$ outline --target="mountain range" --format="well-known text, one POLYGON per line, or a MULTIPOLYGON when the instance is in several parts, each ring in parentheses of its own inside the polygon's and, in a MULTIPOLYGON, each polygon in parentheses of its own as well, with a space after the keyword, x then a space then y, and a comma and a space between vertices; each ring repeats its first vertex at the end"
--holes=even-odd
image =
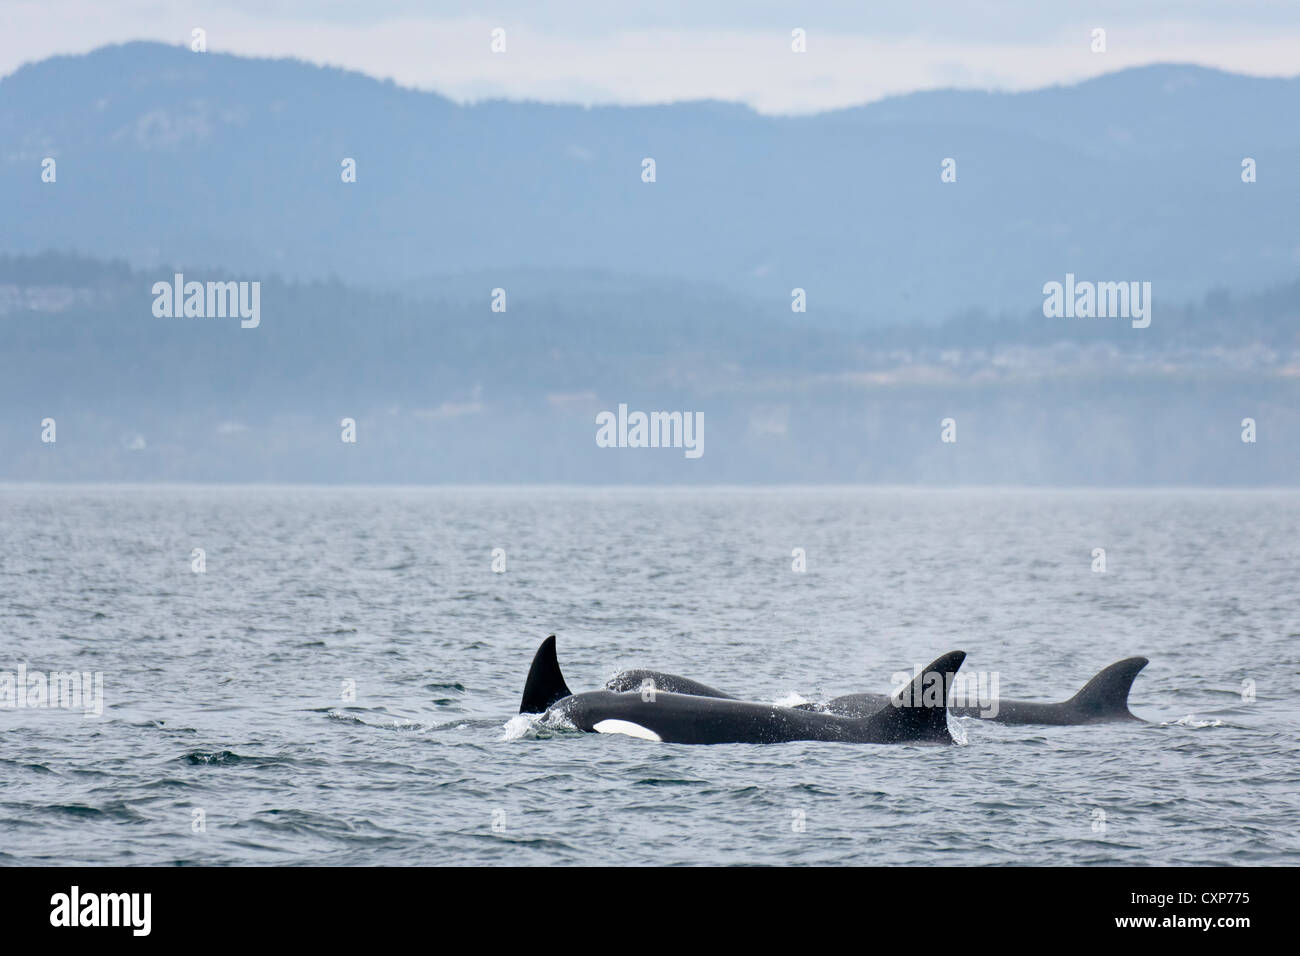
POLYGON ((814 116, 777 117, 718 102, 592 109, 510 101, 466 105, 339 70, 133 43, 27 65, 0 83, 0 481, 819 483, 1294 485, 1300 472, 1300 127, 1300 81, 1252 78, 1175 65, 1128 70, 1070 87, 1015 94, 934 91, 814 116), (704 413, 704 453, 598 447, 595 416, 619 408, 704 413), (1043 285, 1066 279, 1152 283, 1151 326, 1137 330, 1126 318, 1045 318, 1043 285), (261 322, 159 315, 153 290, 181 273, 187 281, 258 283, 261 322), (955 159, 956 182, 940 181, 943 159, 955 159), (794 288, 805 290, 808 311, 791 311, 794 288), (357 443, 341 441, 344 419, 356 422, 357 443), (1242 181, 1242 159, 1254 159, 1257 182, 1242 181), (1245 418, 1257 423, 1257 442, 1242 442, 1245 418), (57 422, 57 442, 41 441, 47 418, 57 422), (944 420, 955 421, 957 442, 941 441, 944 420), (356 160, 356 183, 340 176, 346 158, 356 160), (642 181, 644 158, 655 159, 655 182, 642 181))
POLYGON ((1300 259, 1294 216, 1300 200, 1300 80, 1243 77, 1192 66, 1164 65, 1126 70, 1076 85, 1015 94, 950 91, 919 93, 813 116, 768 116, 722 102, 595 108, 495 101, 466 105, 353 73, 288 60, 262 60, 138 42, 33 63, 0 80, 0 253, 35 253, 51 248, 124 259, 135 266, 223 267, 247 278, 328 278, 385 287, 406 283, 438 289, 510 287, 512 280, 563 290, 570 272, 692 281, 789 306, 792 288, 806 289, 809 310, 852 325, 933 322, 970 310, 1021 315, 1040 304, 1042 284, 1070 273, 1095 280, 1152 281, 1158 303, 1184 303, 1220 286, 1247 293, 1295 279, 1300 259), (43 159, 56 160, 57 182, 41 182, 43 159), (956 182, 941 182, 942 162, 954 159, 956 182), (356 162, 356 183, 342 182, 343 160, 356 162), (1245 158, 1256 163, 1257 182, 1241 181, 1245 158), (645 158, 655 160, 655 182, 641 180, 645 158))

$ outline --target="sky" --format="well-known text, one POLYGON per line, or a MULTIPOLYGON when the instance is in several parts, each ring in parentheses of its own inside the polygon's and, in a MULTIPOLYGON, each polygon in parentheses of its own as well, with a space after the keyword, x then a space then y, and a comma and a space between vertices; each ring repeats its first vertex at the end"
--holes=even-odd
POLYGON ((1263 77, 1300 74, 1300 0, 907 0, 890 4, 876 0, 776 3, 765 0, 442 0, 223 0, 0 0, 0 76, 54 54, 83 53, 106 44, 143 39, 189 46, 194 27, 204 29, 209 52, 296 58, 354 70, 463 101, 503 98, 589 104, 640 104, 711 98, 745 103, 764 113, 807 113, 849 106, 917 90, 945 88, 1020 90, 1073 82, 1136 65, 1163 62, 1194 63, 1263 77), (791 51, 794 29, 806 30, 806 53, 791 51), (492 30, 505 30, 505 53, 491 52, 492 30), (1093 52, 1095 29, 1105 30, 1105 52, 1093 52))

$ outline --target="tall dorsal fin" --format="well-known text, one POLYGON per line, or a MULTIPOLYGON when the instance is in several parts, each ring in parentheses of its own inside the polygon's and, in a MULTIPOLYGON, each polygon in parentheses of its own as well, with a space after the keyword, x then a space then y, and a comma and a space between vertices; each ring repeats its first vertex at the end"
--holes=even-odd
POLYGON ((519 713, 543 713, 554 703, 571 695, 559 667, 556 652, 556 637, 552 634, 544 640, 535 654, 527 678, 519 713))
POLYGON ((572 695, 564 681, 564 675, 560 673, 560 662, 555 657, 555 635, 550 635, 533 655, 533 666, 528 668, 528 679, 524 684, 524 700, 519 701, 519 714, 543 714, 550 705, 572 695))
POLYGON ((876 723, 877 728, 886 738, 887 742, 905 742, 909 741, 951 743, 952 739, 947 722, 947 698, 951 681, 966 657, 965 651, 952 651, 938 658, 929 665, 907 686, 894 695, 880 711, 867 719, 876 723))
POLYGON ((1128 709, 1128 696, 1133 682, 1138 674, 1149 662, 1146 657, 1132 657, 1109 665, 1092 678, 1068 703, 1081 712, 1095 716, 1134 717, 1128 709))

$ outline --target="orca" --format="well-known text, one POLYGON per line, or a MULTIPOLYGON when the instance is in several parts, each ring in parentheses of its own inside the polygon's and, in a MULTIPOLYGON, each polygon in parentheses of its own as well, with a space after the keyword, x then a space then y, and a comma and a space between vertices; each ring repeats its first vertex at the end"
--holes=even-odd
POLYGON ((902 743, 953 744, 947 721, 946 696, 952 679, 966 656, 964 651, 953 651, 936 659, 886 706, 867 716, 847 716, 731 699, 658 691, 647 694, 601 690, 572 694, 564 680, 556 656, 556 639, 554 634, 541 643, 532 661, 520 706, 520 713, 542 713, 545 719, 564 719, 584 732, 621 733, 656 741, 687 744, 776 743, 804 740, 855 743, 902 743))
MULTIPOLYGON (((1128 694, 1137 675, 1150 662, 1144 657, 1132 657, 1111 664, 1093 677, 1069 700, 1053 703, 997 699, 995 712, 990 713, 992 702, 967 706, 949 706, 949 712, 955 716, 972 717, 1010 725, 1077 725, 1142 720, 1128 710, 1128 694)), ((889 698, 884 694, 853 694, 836 698, 824 704, 799 705, 823 712, 846 716, 860 716, 876 712, 889 698)))
MULTIPOLYGON (((1138 674, 1149 662, 1146 657, 1131 657, 1109 665, 1092 678, 1080 691, 1067 701, 1051 703, 997 699, 997 712, 991 714, 989 704, 964 706, 949 705, 948 712, 956 716, 972 717, 1010 725, 1076 725, 1142 720, 1128 710, 1128 694, 1138 674)), ((638 669, 622 672, 606 683, 609 689, 638 689, 644 679, 653 681, 655 688, 732 699, 729 695, 687 678, 655 671, 638 669)), ((886 694, 861 693, 842 696, 825 703, 807 703, 796 705, 796 709, 860 718, 872 715, 888 704, 890 696, 886 694)))

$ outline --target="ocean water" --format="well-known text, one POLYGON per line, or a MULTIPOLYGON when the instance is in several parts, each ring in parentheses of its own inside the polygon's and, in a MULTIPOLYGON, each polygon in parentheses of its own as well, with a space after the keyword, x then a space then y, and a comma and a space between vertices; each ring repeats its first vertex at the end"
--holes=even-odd
POLYGON ((100 672, 102 714, 66 707, 0 707, 0 856, 3 864, 1295 864, 1300 861, 1300 711, 1296 691, 1300 670, 1300 492, 819 489, 380 489, 374 488, 0 487, 0 673, 100 672), (552 632, 570 688, 593 689, 622 667, 676 671, 759 701, 787 701, 890 688, 892 676, 956 647, 969 652, 965 670, 997 673, 1003 698, 1066 699, 1103 665, 1137 653, 1151 658, 1129 701, 1146 723, 1075 727, 1012 727, 954 718, 959 747, 822 744, 685 746, 542 727, 515 714, 532 652, 552 632), (792 549, 806 549, 807 572, 792 571, 792 549), (1093 549, 1105 548, 1106 572, 1094 572, 1093 549), (493 549, 504 549, 505 572, 493 572, 493 549))

